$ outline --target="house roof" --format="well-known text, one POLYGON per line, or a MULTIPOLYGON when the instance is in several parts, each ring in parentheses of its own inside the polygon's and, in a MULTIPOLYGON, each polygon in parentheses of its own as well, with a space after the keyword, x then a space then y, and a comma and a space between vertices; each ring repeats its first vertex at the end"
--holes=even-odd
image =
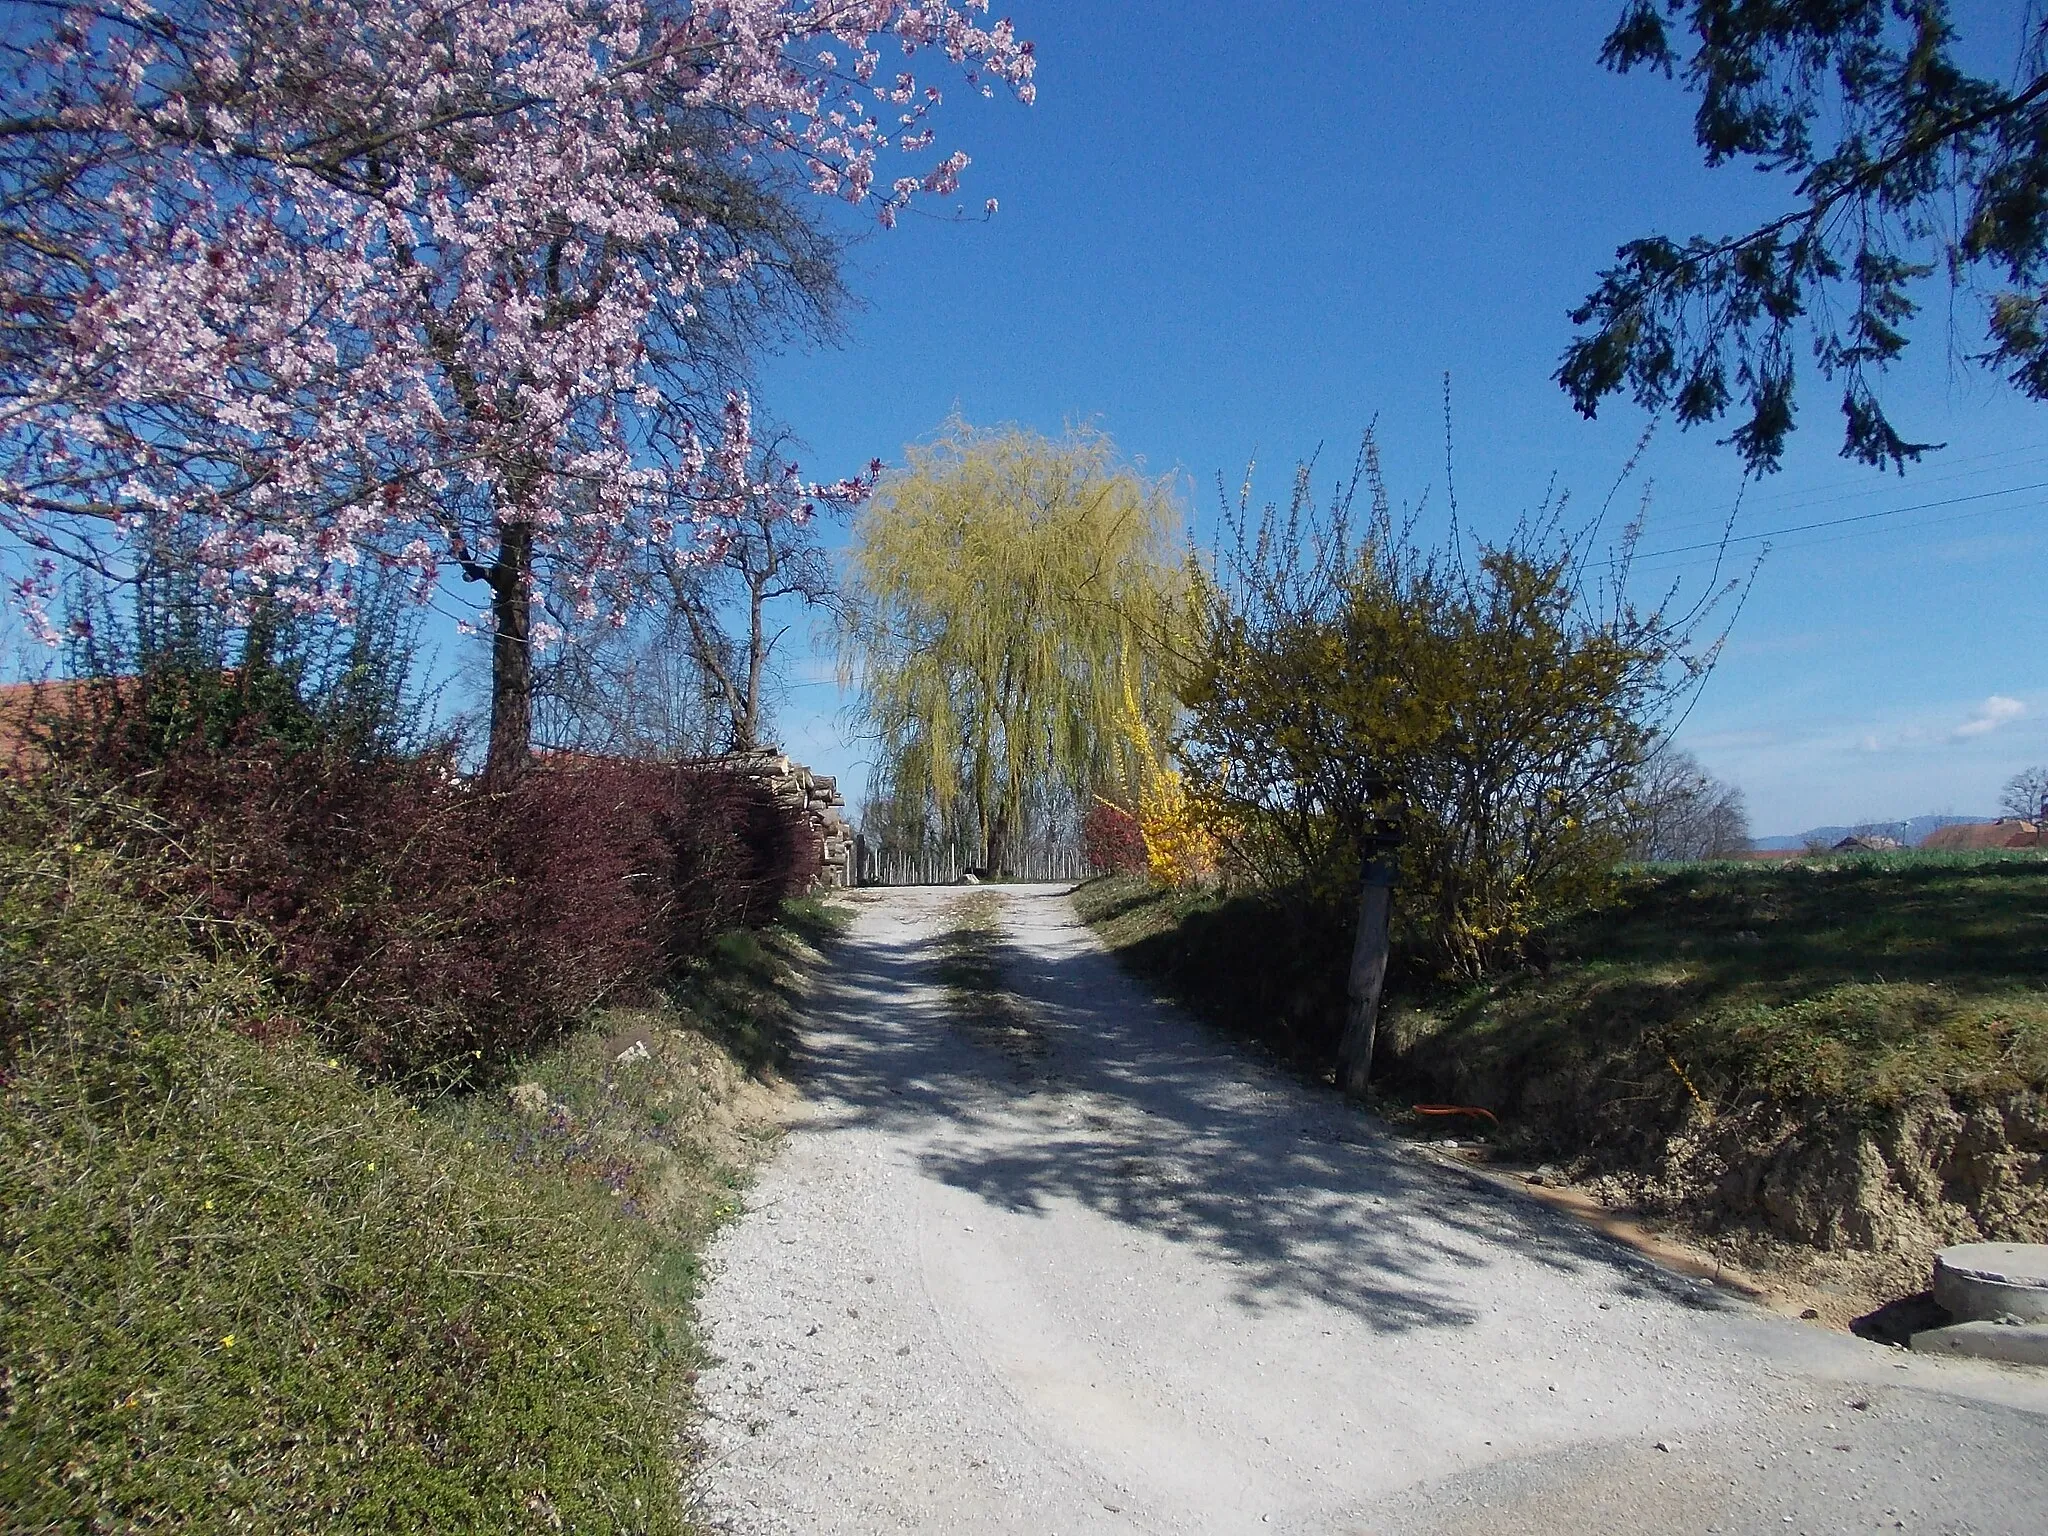
POLYGON ((1924 839, 1920 846, 1932 850, 1956 850, 2042 847, 2040 829, 2036 822, 2014 818, 2003 818, 1989 823, 1959 823, 1939 828, 1924 839))
POLYGON ((34 750, 31 728, 36 718, 50 709, 59 696, 58 691, 70 686, 62 683, 13 683, 0 686, 0 771, 19 766, 34 750))
POLYGON ((133 678, 93 679, 54 680, 0 684, 0 774, 37 763, 42 755, 42 746, 35 728, 38 722, 74 714, 89 702, 93 691, 113 689, 112 697, 118 699, 123 688, 134 683, 133 678))

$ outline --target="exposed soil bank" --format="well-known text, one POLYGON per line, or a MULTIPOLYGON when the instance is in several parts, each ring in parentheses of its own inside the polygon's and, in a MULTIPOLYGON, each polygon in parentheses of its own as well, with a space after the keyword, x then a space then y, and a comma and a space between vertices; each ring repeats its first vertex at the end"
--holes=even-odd
POLYGON ((1924 1288, 1936 1248, 1969 1241, 2048 1241, 2048 1105, 2038 1093, 2018 1092, 1976 1105, 1934 1097, 1889 1110, 1870 1123, 1841 1123, 1824 1114, 1805 1118, 1796 1106, 1761 1104, 1686 1128, 1668 1140, 1657 1166, 1624 1179, 1641 1208, 1712 1229, 1740 1222, 1833 1253, 1869 1253, 1873 1279, 1895 1292, 1924 1288))
MULTIPOLYGON (((1931 1094, 1892 1108, 1846 1114, 1838 1104, 1757 1100, 1717 1113, 1688 1099, 1683 1107, 1647 1104, 1643 1080, 1603 1072, 1566 1085, 1551 1077, 1514 1086, 1436 1059, 1420 1072, 1395 1047, 1394 1060, 1456 1103, 1496 1104, 1508 1131, 1492 1138, 1525 1163, 1551 1157, 1596 1195, 1776 1281, 1837 1295, 1839 1306, 1815 1297, 1827 1320, 1838 1323, 1892 1298, 1926 1288, 1935 1250, 1964 1241, 2048 1241, 2048 1097, 2026 1089, 1975 1102, 1931 1094), (1659 1109, 1678 1121, 1665 1131, 1659 1109)), ((1475 1135, 1468 1121, 1457 1133, 1469 1141, 1475 1135)))

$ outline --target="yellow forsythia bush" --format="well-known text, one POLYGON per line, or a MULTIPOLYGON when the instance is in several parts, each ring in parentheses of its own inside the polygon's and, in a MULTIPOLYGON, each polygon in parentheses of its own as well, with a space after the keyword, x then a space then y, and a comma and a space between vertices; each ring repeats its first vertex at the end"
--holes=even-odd
POLYGON ((1152 879, 1174 888, 1182 888, 1212 877, 1217 867, 1218 840, 1204 819, 1202 806, 1188 793, 1180 771, 1150 764, 1140 796, 1139 821, 1152 879))

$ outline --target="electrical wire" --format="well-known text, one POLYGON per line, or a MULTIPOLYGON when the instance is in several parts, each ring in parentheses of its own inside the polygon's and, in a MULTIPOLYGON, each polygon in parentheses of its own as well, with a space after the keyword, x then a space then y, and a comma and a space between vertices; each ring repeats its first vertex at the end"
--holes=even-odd
POLYGON ((1701 551, 1718 551, 1729 547, 1813 531, 1872 522, 1896 516, 2048 489, 2048 480, 2026 484, 1819 521, 1761 532, 1738 535, 1644 553, 1640 558, 1645 563, 1667 557, 1701 551))
MULTIPOLYGON (((1915 471, 1912 482, 1918 489, 1987 474, 1994 461, 2020 459, 2020 463, 2002 463, 1998 467, 2008 472, 2048 461, 2048 445, 2030 444, 1937 461, 1915 471)), ((1895 488, 1886 484, 1866 484, 1847 489, 1816 486, 1771 496, 1760 493, 1759 483, 1752 480, 1746 500, 1751 507, 1761 512, 1788 513, 1805 509, 1873 499, 1890 493, 1895 488)), ((1725 522, 1727 509, 1690 509, 1670 519, 1652 502, 1648 521, 1668 535, 1689 527, 1725 522)))

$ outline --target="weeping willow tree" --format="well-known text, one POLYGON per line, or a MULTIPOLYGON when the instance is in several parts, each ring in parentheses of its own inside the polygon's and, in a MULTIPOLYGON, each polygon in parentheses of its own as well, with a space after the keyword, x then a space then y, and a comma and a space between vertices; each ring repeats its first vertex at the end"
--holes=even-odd
POLYGON ((1031 810, 1064 793, 1068 804, 1108 786, 1129 794, 1141 769, 1131 745, 1133 704, 1156 736, 1170 724, 1173 707, 1163 668, 1186 624, 1188 589, 1179 505, 1165 482, 1148 481, 1119 457, 1106 434, 1079 428, 1056 440, 1015 427, 978 431, 955 418, 931 443, 911 448, 906 468, 885 480, 853 530, 852 570, 860 601, 847 637, 847 658, 860 687, 862 710, 881 748, 877 776, 896 807, 927 807, 936 824, 973 829, 985 867, 1004 871, 1031 810))

